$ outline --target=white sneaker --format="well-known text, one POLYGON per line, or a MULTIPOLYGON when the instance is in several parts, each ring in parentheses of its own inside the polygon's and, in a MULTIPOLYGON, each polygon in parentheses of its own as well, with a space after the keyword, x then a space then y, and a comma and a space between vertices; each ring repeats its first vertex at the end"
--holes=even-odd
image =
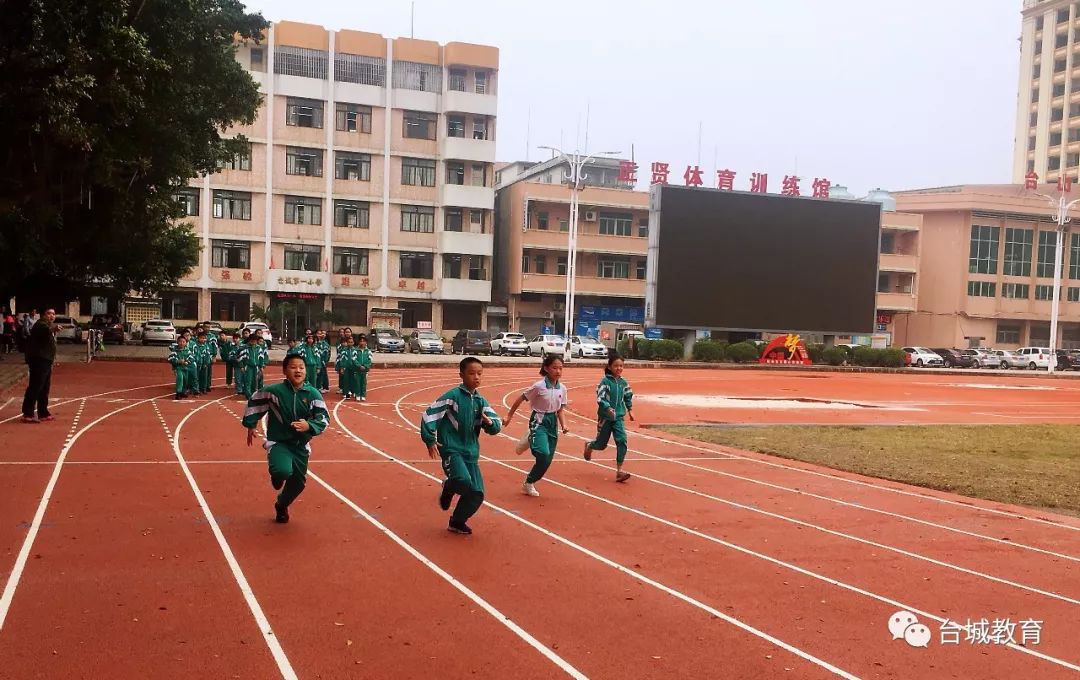
POLYGON ((539 497, 540 493, 536 490, 534 484, 525 482, 522 487, 524 494, 528 496, 535 497, 539 497))

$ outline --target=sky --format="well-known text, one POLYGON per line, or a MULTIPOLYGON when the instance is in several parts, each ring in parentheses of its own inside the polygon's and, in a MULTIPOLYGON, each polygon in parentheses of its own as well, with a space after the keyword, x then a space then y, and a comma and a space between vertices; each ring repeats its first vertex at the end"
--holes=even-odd
POLYGON ((804 195, 818 176, 848 187, 858 197, 875 188, 898 190, 966 183, 1010 182, 1019 66, 1020 0, 665 0, 546 0, 538 3, 515 0, 383 0, 344 3, 339 0, 249 0, 248 7, 274 21, 285 19, 396 36, 410 36, 410 5, 415 4, 415 37, 441 42, 474 42, 500 48, 497 153, 499 161, 547 159, 540 145, 592 151, 617 151, 639 163, 639 187, 644 188, 652 161, 669 163, 672 183, 680 183, 687 165, 700 165, 707 185, 714 184, 716 168, 736 171, 735 189, 748 189, 751 172, 768 172, 770 192, 779 192, 784 175, 801 176, 804 195))

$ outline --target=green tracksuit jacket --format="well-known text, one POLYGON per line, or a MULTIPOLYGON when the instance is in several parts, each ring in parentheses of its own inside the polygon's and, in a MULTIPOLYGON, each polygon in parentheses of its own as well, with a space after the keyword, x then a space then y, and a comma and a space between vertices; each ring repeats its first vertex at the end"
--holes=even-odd
POLYGON ((622 419, 628 411, 632 409, 633 392, 626 380, 622 378, 616 378, 611 375, 605 375, 598 385, 597 390, 598 417, 602 420, 613 420, 622 419), (608 409, 615 409, 615 418, 611 417, 608 409))
POLYGON ((479 433, 482 429, 490 435, 498 434, 502 427, 500 418, 486 400, 478 393, 470 393, 462 384, 443 395, 431 404, 421 419, 420 428, 421 437, 426 446, 438 443, 441 452, 457 454, 470 461, 477 461, 479 457, 479 433), (488 426, 481 426, 481 413, 486 414, 493 423, 488 426))
POLYGON ((311 438, 323 432, 328 424, 329 418, 325 403, 320 393, 306 384, 295 390, 287 380, 282 382, 266 386, 251 396, 242 421, 245 428, 254 428, 263 416, 269 414, 267 425, 267 442, 284 444, 306 450, 311 438), (310 427, 309 432, 298 432, 292 428, 291 423, 297 420, 306 420, 310 427))
POLYGON ((175 344, 170 346, 168 360, 174 370, 176 375, 175 386, 175 394, 182 394, 193 387, 190 383, 190 369, 195 361, 190 348, 186 346, 182 350, 175 344))

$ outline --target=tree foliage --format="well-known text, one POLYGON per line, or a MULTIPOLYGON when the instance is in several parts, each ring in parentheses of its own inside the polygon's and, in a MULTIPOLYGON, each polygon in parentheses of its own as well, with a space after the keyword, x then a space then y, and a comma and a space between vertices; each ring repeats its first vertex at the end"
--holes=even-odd
POLYGON ((188 224, 176 219, 182 214, 172 195, 192 177, 213 172, 219 163, 238 152, 246 141, 221 137, 231 125, 253 123, 260 99, 256 84, 235 59, 235 40, 259 40, 267 22, 258 14, 248 13, 238 0, 2 0, 0 8, 0 180, 0 292, 18 294, 30 281, 59 280, 70 295, 89 283, 100 283, 117 291, 140 290, 153 293, 170 287, 198 262, 199 241, 188 224))

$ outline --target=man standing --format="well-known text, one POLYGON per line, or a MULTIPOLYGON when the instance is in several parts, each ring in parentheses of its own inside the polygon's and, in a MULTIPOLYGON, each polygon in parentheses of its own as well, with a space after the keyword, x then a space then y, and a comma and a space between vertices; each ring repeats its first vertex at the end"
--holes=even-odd
POLYGON ((33 325, 26 343, 25 356, 29 371, 29 378, 22 408, 22 422, 29 423, 49 422, 55 419, 48 411, 48 403, 52 369, 56 352, 56 342, 53 329, 56 314, 53 309, 48 309, 43 316, 33 325))

